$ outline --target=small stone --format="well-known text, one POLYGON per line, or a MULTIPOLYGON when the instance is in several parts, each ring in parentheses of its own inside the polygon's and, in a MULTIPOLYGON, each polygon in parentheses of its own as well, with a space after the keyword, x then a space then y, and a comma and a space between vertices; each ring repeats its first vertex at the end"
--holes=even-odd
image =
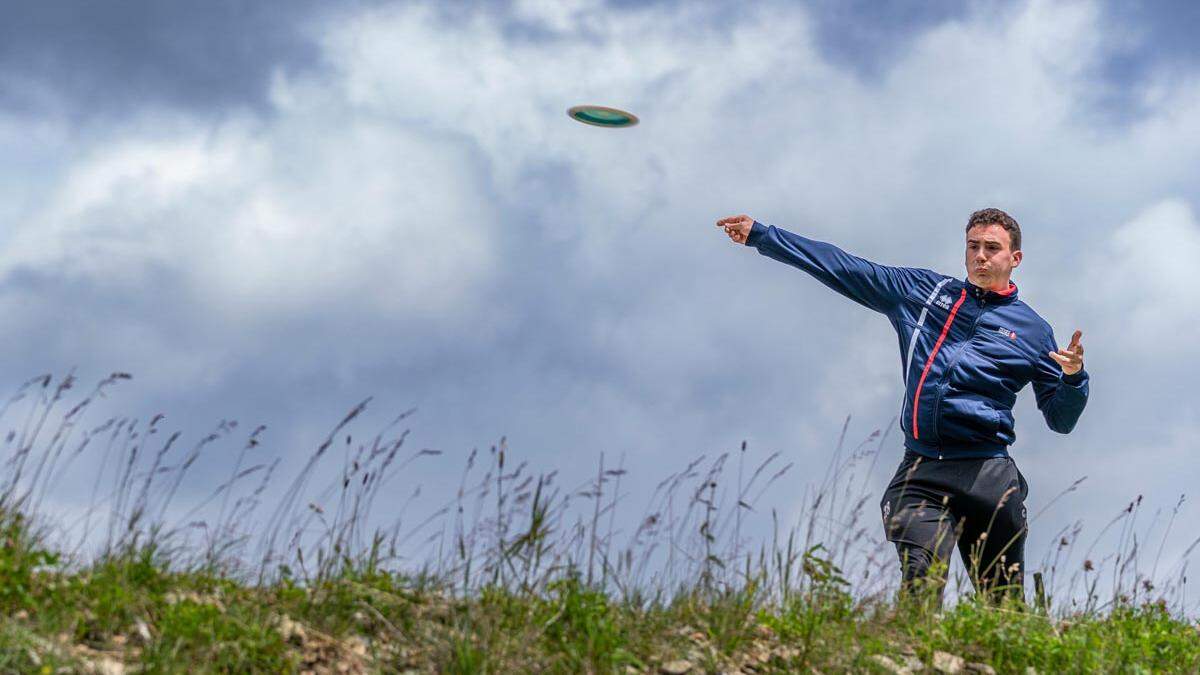
POLYGON ((302 644, 306 636, 306 631, 302 625, 286 616, 280 617, 278 628, 280 634, 283 639, 294 644, 302 644))
POLYGON ((900 658, 904 668, 913 673, 918 673, 926 669, 923 661, 919 658, 913 654, 903 654, 900 658))
POLYGON ((29 613, 25 610, 18 610, 13 616, 13 618, 19 621, 24 621, 29 619, 29 613))
POLYGON ((140 619, 135 621, 134 628, 134 635, 144 644, 149 644, 152 639, 152 635, 146 622, 140 619))
POLYGON ((972 662, 966 664, 966 671, 970 673, 975 673, 983 675, 997 675, 996 670, 988 664, 972 662))
POLYGON ((1037 669, 1032 666, 1027 666, 1025 670, 1025 675, 1039 675, 1037 669))
POLYGON ((933 668, 937 671, 949 675, 955 675, 963 671, 965 666, 965 661, 962 657, 945 652, 935 651, 933 655, 933 668))
POLYGON ((351 636, 346 642, 350 652, 359 657, 366 657, 369 650, 369 645, 365 639, 360 636, 351 636))
POLYGON ((908 669, 901 666, 888 656, 880 654, 873 654, 868 659, 888 672, 898 675, 907 675, 911 672, 908 669))
POLYGON ((800 653, 799 649, 792 647, 784 646, 779 648, 775 652, 775 654, 785 661, 792 661, 799 657, 800 653))
POLYGON ((661 675, 684 675, 692 670, 692 663, 686 660, 674 660, 663 664, 660 668, 661 675))
POLYGON ((122 662, 106 656, 103 656, 97 660, 85 662, 84 667, 84 671, 96 675, 124 675, 125 668, 122 662))

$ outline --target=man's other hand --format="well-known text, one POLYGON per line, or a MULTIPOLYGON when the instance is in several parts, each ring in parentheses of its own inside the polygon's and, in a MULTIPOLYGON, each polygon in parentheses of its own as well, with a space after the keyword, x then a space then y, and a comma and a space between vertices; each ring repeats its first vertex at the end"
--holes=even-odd
POLYGON ((1084 350, 1080 340, 1082 334, 1080 330, 1076 330, 1073 335, 1070 344, 1065 348, 1061 348, 1055 352, 1049 352, 1050 357, 1056 361, 1062 368, 1065 375, 1072 375, 1079 372, 1083 367, 1083 358, 1084 350))
POLYGON ((723 228, 732 241, 739 244, 745 244, 751 231, 754 220, 746 215, 738 215, 723 218, 717 221, 716 225, 723 228))

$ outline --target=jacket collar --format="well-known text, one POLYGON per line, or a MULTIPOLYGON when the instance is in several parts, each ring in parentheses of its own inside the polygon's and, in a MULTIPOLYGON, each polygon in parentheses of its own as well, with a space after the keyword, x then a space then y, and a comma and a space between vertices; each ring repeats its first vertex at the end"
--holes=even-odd
POLYGON ((968 281, 964 281, 965 287, 969 296, 979 299, 984 299, 989 302, 994 303, 1006 304, 1016 300, 1018 293, 1017 285, 1010 280, 1007 291, 1000 292, 984 289, 975 285, 968 281))

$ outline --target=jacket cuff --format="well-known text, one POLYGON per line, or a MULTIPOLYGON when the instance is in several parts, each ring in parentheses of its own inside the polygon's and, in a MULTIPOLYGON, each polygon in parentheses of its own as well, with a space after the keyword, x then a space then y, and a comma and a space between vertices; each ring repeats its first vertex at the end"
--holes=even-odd
POLYGON ((752 246, 757 248, 759 243, 766 233, 767 227, 758 221, 754 221, 752 227, 751 231, 747 238, 745 246, 752 246))
POLYGON ((1064 374, 1061 377, 1063 382, 1071 386, 1078 387, 1083 383, 1089 379, 1089 377, 1085 369, 1081 369, 1079 372, 1070 375, 1064 374))

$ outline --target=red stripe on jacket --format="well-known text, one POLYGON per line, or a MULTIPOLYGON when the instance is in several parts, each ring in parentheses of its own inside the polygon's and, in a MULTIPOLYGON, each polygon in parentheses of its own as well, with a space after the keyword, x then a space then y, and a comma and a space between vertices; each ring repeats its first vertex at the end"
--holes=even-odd
POLYGON ((960 292, 960 297, 953 307, 943 326, 941 333, 932 350, 924 367, 914 395, 912 431, 914 439, 919 439, 918 418, 918 409, 919 397, 925 380, 935 357, 941 346, 956 315, 966 296, 965 288, 960 292))

